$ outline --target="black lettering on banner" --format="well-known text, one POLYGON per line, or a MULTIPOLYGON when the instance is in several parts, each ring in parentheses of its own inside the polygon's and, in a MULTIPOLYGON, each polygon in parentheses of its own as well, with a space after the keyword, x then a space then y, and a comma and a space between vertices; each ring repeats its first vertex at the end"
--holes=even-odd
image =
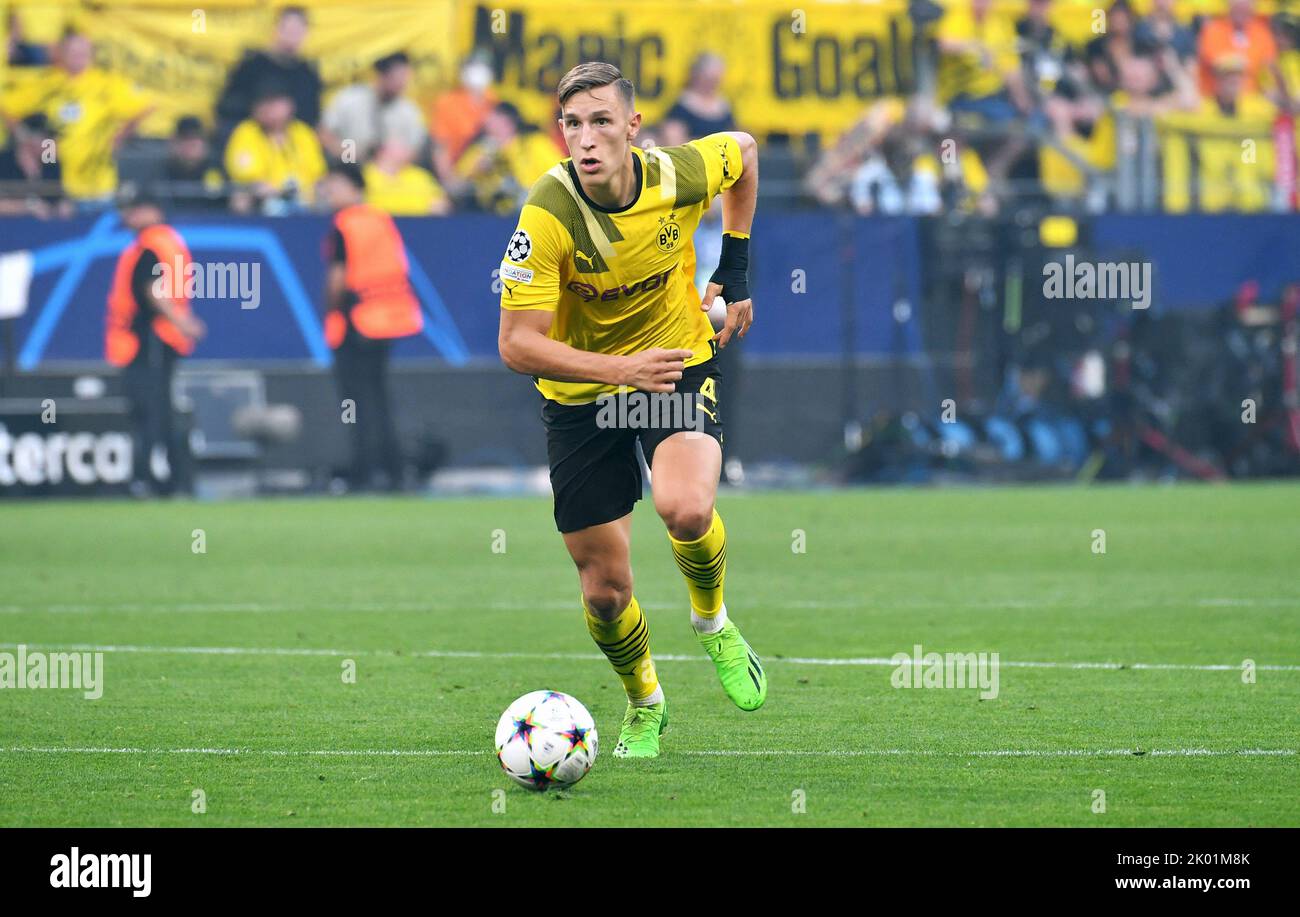
POLYGON ((618 59, 618 55, 614 53, 606 53, 605 36, 598 34, 581 33, 576 37, 576 58, 580 61, 595 60, 606 61, 612 63, 627 75, 618 59))
POLYGON ((475 47, 487 50, 490 56, 490 63, 497 81, 506 83, 508 70, 515 73, 515 86, 526 89, 524 65, 524 14, 517 11, 509 11, 504 34, 494 33, 492 29, 493 8, 481 5, 475 9, 474 42, 475 47))
POLYGON ((556 33, 546 32, 540 34, 537 39, 537 51, 551 54, 546 62, 537 70, 533 88, 540 93, 551 93, 570 66, 566 63, 563 37, 556 33))
POLYGON ((879 35, 859 34, 850 38, 832 34, 796 34, 790 30, 787 17, 773 18, 771 34, 772 94, 780 100, 800 100, 811 94, 821 99, 838 100, 847 90, 860 100, 910 93, 914 88, 916 40, 904 41, 901 17, 890 17, 887 22, 887 33, 879 35))
POLYGON ((889 32, 893 70, 894 84, 900 92, 910 92, 915 89, 914 80, 916 53, 916 43, 918 36, 914 35, 912 43, 905 48, 900 35, 900 20, 892 17, 889 21, 889 32), (905 64, 908 72, 905 76, 902 70, 905 64))
POLYGON ((797 40, 801 36, 794 36, 790 30, 788 19, 781 17, 773 19, 772 30, 772 92, 778 99, 794 99, 802 96, 801 72, 796 65, 787 64, 783 50, 784 40, 788 34, 797 40))
POLYGON ((654 31, 629 38, 625 18, 622 14, 613 16, 612 28, 576 33, 531 30, 527 14, 517 10, 508 12, 505 34, 494 33, 492 29, 493 7, 478 5, 475 10, 475 45, 488 51, 494 74, 500 83, 511 84, 520 89, 549 95, 566 72, 582 61, 603 60, 614 64, 636 85, 638 95, 648 100, 657 100, 666 89, 662 69, 665 53, 665 40, 661 33, 654 31))
POLYGON ((835 99, 839 97, 841 91, 840 76, 840 46, 836 38, 828 35, 817 36, 813 43, 812 63, 813 89, 820 98, 835 99))
POLYGON ((879 44, 873 36, 860 36, 854 41, 853 53, 858 65, 853 81, 855 94, 860 98, 867 98, 883 95, 883 90, 879 65, 879 44))
POLYGON ((649 99, 659 99, 664 93, 664 80, 661 66, 664 60, 664 52, 665 46, 663 36, 657 33, 650 33, 639 39, 636 45, 635 70, 640 76, 635 82, 638 93, 649 99), (650 77, 650 70, 647 64, 650 60, 656 65, 654 78, 650 77))

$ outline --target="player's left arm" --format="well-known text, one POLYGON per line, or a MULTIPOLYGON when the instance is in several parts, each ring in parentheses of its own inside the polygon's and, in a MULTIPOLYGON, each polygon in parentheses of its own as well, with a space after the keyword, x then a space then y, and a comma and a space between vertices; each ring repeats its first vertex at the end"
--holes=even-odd
POLYGON ((753 218, 756 208, 758 184, 758 154, 756 140, 746 132, 726 132, 740 147, 741 168, 739 177, 721 192, 723 219, 723 244, 718 266, 707 285, 701 308, 706 311, 710 309, 716 297, 722 296, 728 307, 724 326, 713 338, 720 347, 725 347, 734 333, 743 339, 753 322, 753 306, 748 287, 749 244, 753 218))

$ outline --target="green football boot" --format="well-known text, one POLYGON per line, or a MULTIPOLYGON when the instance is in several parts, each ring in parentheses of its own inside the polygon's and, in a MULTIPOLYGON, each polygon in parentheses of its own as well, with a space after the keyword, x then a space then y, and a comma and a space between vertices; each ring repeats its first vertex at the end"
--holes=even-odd
POLYGON ((660 738, 668 723, 666 700, 653 705, 643 706, 635 706, 629 703, 623 721, 618 742, 613 753, 617 757, 653 758, 659 756, 660 738))
POLYGON ((729 698, 742 710, 751 711, 758 709, 765 701, 768 685, 767 678, 757 654, 749 646, 734 623, 729 619, 723 628, 715 634, 695 633, 714 664, 720 681, 729 698))

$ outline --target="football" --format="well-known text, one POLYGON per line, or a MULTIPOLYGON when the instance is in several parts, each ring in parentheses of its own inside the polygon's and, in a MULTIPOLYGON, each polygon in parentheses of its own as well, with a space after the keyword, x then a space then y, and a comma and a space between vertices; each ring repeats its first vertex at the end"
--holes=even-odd
POLYGON ((598 737, 594 721, 587 709, 573 697, 557 691, 539 690, 525 694, 510 704, 499 719, 495 739, 497 756, 502 768, 511 779, 529 789, 543 791, 551 787, 568 787, 578 782, 593 766, 597 757, 598 737))

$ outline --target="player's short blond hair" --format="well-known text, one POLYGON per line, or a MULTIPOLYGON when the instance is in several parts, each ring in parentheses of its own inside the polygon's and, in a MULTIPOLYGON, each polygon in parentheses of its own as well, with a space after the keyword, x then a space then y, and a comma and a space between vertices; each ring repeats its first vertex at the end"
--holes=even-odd
POLYGON ((603 62, 585 62, 574 67, 558 82, 557 95, 561 108, 573 96, 577 93, 609 85, 614 85, 628 110, 633 112, 635 101, 635 92, 633 83, 623 75, 616 66, 603 62))

